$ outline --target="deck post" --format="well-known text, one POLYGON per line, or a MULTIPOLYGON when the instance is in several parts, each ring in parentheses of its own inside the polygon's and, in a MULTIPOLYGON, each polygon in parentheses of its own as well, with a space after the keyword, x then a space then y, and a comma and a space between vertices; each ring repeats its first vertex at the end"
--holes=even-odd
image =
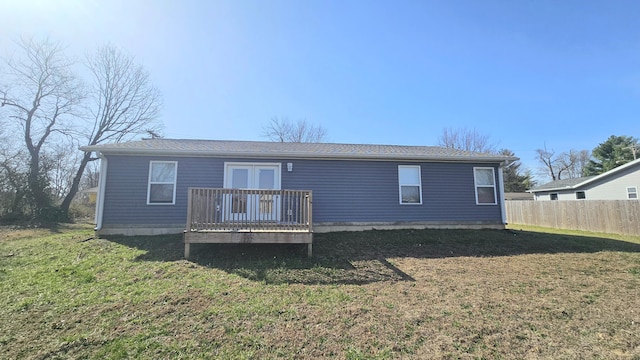
POLYGON ((185 236, 185 240, 184 242, 185 246, 184 255, 185 259, 188 259, 190 255, 190 244, 186 239, 186 234, 185 236))
POLYGON ((308 257, 311 258, 312 256, 312 243, 308 243, 307 246, 308 253, 308 257))

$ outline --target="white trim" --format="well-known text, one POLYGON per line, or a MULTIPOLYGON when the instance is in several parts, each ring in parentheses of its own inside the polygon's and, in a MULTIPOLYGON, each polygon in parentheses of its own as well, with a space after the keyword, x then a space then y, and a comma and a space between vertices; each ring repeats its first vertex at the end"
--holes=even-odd
POLYGON ((228 184, 228 174, 229 174, 228 170, 230 166, 249 166, 253 167, 258 166, 272 166, 277 167, 277 178, 274 184, 274 188, 277 190, 281 189, 282 165, 281 163, 274 163, 252 162, 224 162, 224 174, 223 187, 228 188, 230 184, 228 184))
POLYGON ((398 165, 398 177, 399 205, 422 205, 423 201, 422 196, 422 190, 421 169, 421 165, 398 165), (402 186, 418 186, 419 190, 419 203, 402 203, 402 186), (405 183, 401 182, 400 173, 400 168, 417 168, 418 172, 418 183, 405 183))
POLYGON ((577 188, 587 184, 598 180, 602 178, 618 172, 636 164, 640 163, 640 159, 636 159, 627 163, 610 170, 580 183, 573 186, 571 187, 576 188, 577 188))
MULTIPOLYGON (((224 188, 232 188, 232 169, 236 168, 248 170, 247 186, 251 189, 257 189, 259 184, 255 183, 260 180, 258 180, 259 169, 268 169, 274 171, 274 179, 273 190, 281 190, 282 163, 241 162, 224 162, 224 188)), ((260 197, 256 195, 248 196, 246 206, 246 213, 232 213, 233 200, 231 195, 227 195, 223 211, 223 220, 227 215, 236 220, 237 215, 241 217, 246 216, 252 220, 262 220, 264 216, 269 219, 274 219, 280 222, 280 211, 281 205, 279 194, 272 197, 273 204, 272 211, 267 213, 262 213, 259 208, 260 201, 260 197)))
MULTIPOLYGON (((500 199, 499 199, 501 210, 502 223, 507 225, 507 221, 505 205, 504 179, 503 173, 504 169, 504 167, 502 163, 499 167, 498 175, 499 189, 499 193, 500 199)), ((475 175, 474 173, 474 177, 475 179, 475 175)))
POLYGON ((555 192, 553 193, 549 193, 549 200, 552 201, 558 201, 559 199, 559 193, 555 192), (554 200, 552 197, 554 194, 556 198, 554 200))
POLYGON ((630 200, 635 200, 639 199, 638 194, 639 196, 638 191, 636 186, 629 186, 625 188, 627 189, 626 190, 627 194, 626 198, 630 200), (630 195, 632 193, 633 193, 637 196, 635 198, 631 198, 630 195), (631 192, 628 190, 633 189, 633 191, 631 192))
POLYGON ((151 160, 149 163, 148 188, 147 191, 147 205, 175 205, 176 195, 177 181, 178 163, 177 161, 151 160), (172 182, 153 182, 154 185, 160 184, 161 185, 173 185, 172 202, 168 203, 163 202, 161 203, 153 203, 150 201, 151 189, 152 181, 151 180, 153 164, 157 164, 155 163, 162 164, 160 163, 167 164, 174 164, 174 178, 172 182))
POLYGON ((474 186, 476 205, 498 205, 497 198, 497 189, 495 175, 495 167, 473 167, 474 186), (478 197, 478 187, 489 188, 493 188, 494 199, 494 203, 480 203, 478 197), (492 174, 493 184, 491 185, 478 185, 477 183, 476 170, 491 170, 492 174))
POLYGON ((103 222, 104 203, 105 195, 106 184, 107 168, 107 159, 102 153, 98 152, 97 154, 101 162, 100 166, 99 183, 99 188, 97 196, 96 212, 95 215, 96 225, 95 230, 98 231, 102 228, 103 222))
POLYGON ((586 200, 586 192, 583 190, 579 190, 574 192, 576 200, 586 200), (581 192, 583 197, 581 198, 577 195, 581 192))

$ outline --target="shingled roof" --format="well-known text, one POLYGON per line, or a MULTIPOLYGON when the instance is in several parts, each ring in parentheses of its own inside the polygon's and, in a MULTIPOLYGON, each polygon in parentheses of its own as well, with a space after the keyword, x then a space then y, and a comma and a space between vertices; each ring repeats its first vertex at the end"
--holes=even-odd
POLYGON ((579 178, 558 180, 547 183, 529 190, 527 191, 531 193, 558 190, 562 190, 577 189, 588 184, 593 183, 607 177, 609 177, 632 167, 640 165, 640 159, 636 159, 596 176, 581 177, 579 178))
POLYGON ((433 146, 409 146, 357 144, 270 142, 213 140, 173 139, 163 139, 143 140, 112 144, 105 144, 79 147, 83 151, 99 152, 105 154, 142 155, 215 156, 242 157, 275 157, 329 159, 389 159, 412 160, 472 161, 484 161, 488 162, 517 160, 518 158, 493 154, 472 152, 433 146))
POLYGON ((590 177, 585 177, 565 179, 557 180, 546 183, 532 189, 528 192, 534 192, 555 190, 570 189, 577 185, 589 180, 596 176, 588 176, 590 177))

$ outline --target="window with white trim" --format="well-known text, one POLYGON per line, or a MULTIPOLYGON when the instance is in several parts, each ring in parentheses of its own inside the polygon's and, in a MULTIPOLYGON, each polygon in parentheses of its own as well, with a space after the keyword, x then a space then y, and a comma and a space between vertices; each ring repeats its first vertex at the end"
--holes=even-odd
POLYGON ((550 200, 558 200, 558 193, 551 193, 550 196, 550 200))
POLYGON ((497 205, 496 187, 495 174, 495 169, 491 167, 474 167, 474 176, 476 200, 476 205, 497 205))
POLYGON ((147 205, 171 205, 175 204, 176 183, 177 175, 177 161, 150 161, 149 170, 148 188, 147 205))
POLYGON ((576 199, 586 199, 586 193, 583 191, 578 191, 575 193, 576 199))
POLYGON ((638 196, 637 187, 627 187, 627 198, 630 199, 638 199, 638 196))
POLYGON ((399 192, 400 204, 422 204, 421 177, 420 165, 398 165, 399 192))

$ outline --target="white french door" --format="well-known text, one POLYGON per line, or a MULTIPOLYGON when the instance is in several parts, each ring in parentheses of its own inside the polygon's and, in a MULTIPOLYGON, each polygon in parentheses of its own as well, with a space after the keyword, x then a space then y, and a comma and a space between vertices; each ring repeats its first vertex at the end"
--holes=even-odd
MULTIPOLYGON (((279 221, 280 209, 279 195, 271 194, 250 194, 238 192, 226 196, 224 213, 229 220, 238 221, 279 221)), ((254 164, 234 163, 225 165, 225 188, 240 189, 280 190, 280 164, 254 164)))

